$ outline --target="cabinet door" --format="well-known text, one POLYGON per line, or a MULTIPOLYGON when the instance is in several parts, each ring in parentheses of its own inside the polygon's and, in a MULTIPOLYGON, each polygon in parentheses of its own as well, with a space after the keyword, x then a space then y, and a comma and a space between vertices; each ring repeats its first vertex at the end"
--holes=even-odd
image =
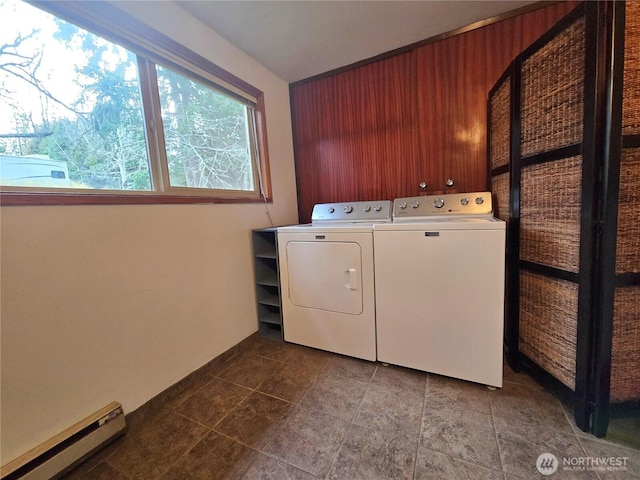
POLYGON ((487 97, 489 91, 515 57, 574 7, 578 2, 559 2, 553 5, 441 40, 416 49, 418 146, 420 162, 417 175, 429 185, 429 191, 454 190, 461 192, 486 190, 488 185, 488 166, 486 149, 487 97), (445 182, 450 177, 455 183, 451 188, 445 186, 445 182))
POLYGON ((477 45, 474 31, 456 37, 419 48, 416 53, 418 82, 419 87, 417 99, 418 106, 419 158, 423 159, 419 169, 421 180, 427 182, 429 191, 445 191, 449 189, 462 192, 486 190, 487 183, 486 140, 485 132, 486 116, 486 96, 489 89, 484 84, 484 71, 482 45, 477 45), (453 187, 447 187, 445 183, 450 177, 454 182, 453 187))

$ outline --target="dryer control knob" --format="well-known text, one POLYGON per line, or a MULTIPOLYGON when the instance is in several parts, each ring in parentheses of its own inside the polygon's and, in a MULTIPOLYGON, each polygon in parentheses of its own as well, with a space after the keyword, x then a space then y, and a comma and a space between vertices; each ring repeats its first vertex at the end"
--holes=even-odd
POLYGON ((419 202, 416 201, 411 203, 411 207, 415 209, 419 207, 419 202))
POLYGON ((334 213, 335 211, 336 210, 332 207, 329 207, 328 210, 329 213, 334 213))
POLYGON ((402 209, 406 209, 407 205, 407 203, 405 202, 400 202, 399 204, 399 208, 402 209))
POLYGON ((479 205, 483 204, 484 202, 484 198, 482 197, 478 197, 475 199, 475 203, 479 205))
POLYGON ((367 204, 364 208, 363 206, 363 211, 365 212, 369 212, 371 209, 372 208, 368 205, 367 204))
POLYGON ((374 211, 378 212, 381 211, 382 207, 381 205, 377 205, 375 206, 374 207, 374 211))
POLYGON ((348 205, 343 208, 343 211, 348 214, 352 212, 353 211, 353 207, 349 205, 348 205))
POLYGON ((433 203, 434 207, 438 208, 442 208, 444 206, 445 202, 442 198, 437 198, 439 199, 435 199, 433 203))
POLYGON ((465 206, 469 204, 469 198, 462 198, 460 201, 461 205, 465 206))

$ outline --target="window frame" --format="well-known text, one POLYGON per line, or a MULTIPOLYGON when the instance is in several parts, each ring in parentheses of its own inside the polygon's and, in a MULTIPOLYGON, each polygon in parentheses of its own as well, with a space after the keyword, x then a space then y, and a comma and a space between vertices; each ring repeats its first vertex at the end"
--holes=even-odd
MULTIPOLYGON (((138 67, 141 72, 140 78, 143 101, 147 106, 156 104, 149 97, 158 89, 155 68, 155 64, 175 70, 179 73, 213 84, 223 92, 252 104, 253 118, 249 120, 249 128, 253 129, 256 144, 252 146, 252 164, 257 191, 218 190, 204 189, 168 186, 150 191, 108 190, 69 190, 45 189, 33 192, 29 187, 12 187, 0 190, 0 205, 89 205, 112 204, 179 204, 202 203, 254 203, 272 202, 272 197, 266 128, 264 93, 260 90, 110 3, 101 0, 89 2, 37 0, 28 2, 32 5, 124 47, 138 55, 138 67)), ((144 108, 144 118, 149 156, 152 184, 158 186, 163 169, 168 168, 162 129, 162 119, 160 109, 144 108)))

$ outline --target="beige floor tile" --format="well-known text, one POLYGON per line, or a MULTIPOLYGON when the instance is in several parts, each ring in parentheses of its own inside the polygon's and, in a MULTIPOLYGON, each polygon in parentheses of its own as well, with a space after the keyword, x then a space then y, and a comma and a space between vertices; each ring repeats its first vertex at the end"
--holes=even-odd
POLYGON ((113 452, 106 459, 109 465, 133 480, 149 480, 157 478, 186 453, 207 434, 208 428, 168 410, 164 414, 156 417, 138 434, 124 437, 119 443, 113 452))
POLYGON ((428 448, 420 446, 417 454, 414 480, 441 480, 445 479, 466 480, 502 480, 503 475, 499 469, 493 470, 477 464, 470 463, 428 448))
POLYGON ((308 409, 298 405, 289 416, 281 429, 268 439, 263 448, 264 452, 300 469, 322 478, 327 474, 337 454, 350 423, 350 422, 314 409, 308 409))
POLYGON ((242 443, 258 449, 262 447, 267 438, 281 427, 293 405, 288 402, 256 392, 254 392, 238 404, 236 408, 216 425, 214 430, 242 443))
POLYGON ((562 470, 563 458, 580 457, 585 455, 576 435, 572 432, 568 433, 563 429, 548 428, 521 422, 516 420, 495 417, 495 425, 504 473, 518 477, 527 478, 542 477, 536 467, 536 462, 541 454, 549 453, 554 455, 558 462, 558 470, 552 475, 559 480, 568 479, 597 479, 596 475, 591 472, 575 472, 562 470))
POLYGON ((174 408, 174 411, 206 426, 211 427, 215 425, 244 399, 251 393, 250 389, 226 381, 218 378, 214 378, 207 384, 181 404, 174 408))
POLYGON ((161 479, 166 480, 211 480, 215 479, 234 480, 240 480, 253 462, 257 455, 255 451, 241 444, 216 433, 211 432, 176 463, 171 468, 161 479))
POLYGON ((310 389, 304 398, 300 401, 300 405, 306 408, 320 411, 346 420, 350 420, 354 417, 361 402, 364 394, 368 386, 368 383, 343 377, 331 375, 326 371, 315 383, 310 389))
POLYGON ((347 433, 336 459, 327 477, 328 480, 360 479, 393 480, 412 480, 417 443, 415 438, 410 438, 402 434, 394 435, 374 429, 367 428, 356 425, 352 425, 347 433))
POLYGON ((367 389, 354 422, 355 424, 394 436, 401 433, 410 437, 415 441, 418 437, 420 431, 424 400, 424 394, 409 390, 402 393, 396 390, 373 384, 367 389))
POLYGON ((471 463, 477 463, 491 469, 500 469, 500 459, 491 415, 486 414, 472 410, 467 411, 458 409, 453 406, 446 407, 438 406, 424 409, 420 439, 421 445, 471 463))

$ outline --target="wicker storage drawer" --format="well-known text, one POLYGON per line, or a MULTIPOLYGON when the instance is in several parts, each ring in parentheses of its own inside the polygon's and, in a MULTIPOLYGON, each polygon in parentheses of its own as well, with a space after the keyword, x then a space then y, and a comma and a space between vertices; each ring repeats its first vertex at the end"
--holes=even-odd
POLYGON ((640 272, 640 148, 623 149, 620 168, 618 219, 618 225, 616 253, 616 274, 640 272))
POLYGON ((489 152, 492 170, 509 164, 510 157, 511 105, 511 77, 508 76, 491 99, 489 107, 490 111, 490 139, 489 152))
POLYGON ((640 286, 618 287, 615 294, 611 366, 611 400, 617 402, 640 399, 640 286))
POLYGON ((578 288, 577 284, 528 272, 522 271, 520 277, 520 350, 530 358, 572 390, 575 388, 575 367, 577 320, 578 288))
POLYGON ((625 37, 624 66, 622 133, 624 135, 636 135, 640 134, 640 2, 630 2, 626 2, 625 37))
POLYGON ((509 172, 492 177, 492 191, 494 198, 494 216, 508 222, 509 218, 509 172))
POLYGON ((580 243, 580 211, 582 163, 581 157, 574 157, 530 166, 522 168, 520 208, 520 259, 557 268, 572 272, 578 272, 580 243))
POLYGON ((584 79, 585 43, 585 31, 584 18, 580 18, 572 25, 523 62, 522 68, 521 133, 521 155, 525 157, 558 148, 580 143, 583 135, 584 79))

